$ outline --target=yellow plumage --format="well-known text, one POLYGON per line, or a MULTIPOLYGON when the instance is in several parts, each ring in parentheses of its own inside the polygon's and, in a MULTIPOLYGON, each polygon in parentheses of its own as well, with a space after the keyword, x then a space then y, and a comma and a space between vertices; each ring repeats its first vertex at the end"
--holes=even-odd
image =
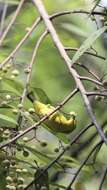
MULTIPOLYGON (((76 114, 73 112, 72 112, 68 115, 70 115, 69 119, 63 115, 64 114, 59 111, 57 111, 54 113, 44 122, 52 131, 60 133, 64 133, 68 134, 72 132, 76 127, 76 118, 75 120, 76 114)), ((30 93, 28 96, 28 97, 33 103, 33 107, 34 105, 35 112, 40 118, 45 116, 51 113, 51 112, 56 108, 48 104, 45 104, 39 101, 35 100, 33 99, 35 98, 30 97, 30 93)))

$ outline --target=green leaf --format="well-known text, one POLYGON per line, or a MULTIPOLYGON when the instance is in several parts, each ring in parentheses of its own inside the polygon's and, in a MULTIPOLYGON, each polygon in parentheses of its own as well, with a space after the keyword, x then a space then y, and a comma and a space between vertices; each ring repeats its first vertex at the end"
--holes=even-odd
POLYGON ((52 130, 47 126, 49 125, 47 125, 43 123, 42 122, 42 126, 55 136, 59 139, 57 140, 60 140, 66 144, 70 143, 69 142, 67 135, 63 133, 58 133, 52 130))
POLYGON ((16 96, 17 94, 15 92, 8 90, 0 90, 0 94, 4 95, 2 94, 6 95, 7 95, 7 94, 16 96))
POLYGON ((84 31, 84 30, 77 26, 73 24, 69 23, 62 23, 62 28, 67 30, 68 32, 72 32, 72 33, 81 37, 88 37, 88 33, 84 31))
POLYGON ((17 125, 17 123, 13 118, 6 116, 2 114, 0 114, 0 124, 5 125, 10 124, 17 125))
POLYGON ((34 87, 30 88, 34 91, 37 97, 37 99, 38 99, 42 102, 46 104, 51 104, 51 101, 43 89, 34 87))
MULTIPOLYGON (((73 158, 73 157, 65 155, 63 155, 63 157, 61 159, 61 163, 66 163, 66 165, 72 168, 75 167, 80 167, 81 163, 76 159, 73 158)), ((82 170, 88 172, 90 172, 90 166, 84 166, 82 170)))
POLYGON ((17 92, 18 94, 22 93, 23 87, 22 83, 17 80, 14 79, 14 80, 8 78, 4 78, 4 82, 9 85, 11 89, 12 89, 16 92, 13 93, 17 92))
POLYGON ((55 133, 54 135, 60 140, 62 141, 66 144, 70 143, 69 142, 69 141, 66 134, 60 133, 55 133))
MULTIPOLYGON (((34 148, 30 146, 19 144, 19 146, 22 146, 32 153, 32 154, 36 156, 41 160, 47 164, 49 164, 52 160, 53 158, 54 160, 54 156, 53 156, 49 155, 51 156, 44 154, 46 153, 43 153, 37 150, 35 145, 35 148, 34 148)), ((58 164, 56 163, 55 162, 54 166, 57 170, 58 169, 60 168, 58 164)))
POLYGON ((90 47, 101 34, 104 33, 105 30, 107 30, 107 26, 105 26, 101 28, 93 33, 92 34, 89 38, 86 39, 75 54, 72 59, 72 63, 75 63, 84 53, 89 47, 90 49, 90 47))

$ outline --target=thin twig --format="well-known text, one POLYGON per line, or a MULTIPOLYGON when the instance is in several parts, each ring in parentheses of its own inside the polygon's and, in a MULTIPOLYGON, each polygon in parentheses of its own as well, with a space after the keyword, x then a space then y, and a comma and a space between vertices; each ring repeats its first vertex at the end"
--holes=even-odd
POLYGON ((39 18, 36 19, 36 20, 30 29, 18 44, 16 47, 10 54, 0 65, 0 69, 7 64, 9 60, 13 59, 16 53, 19 49, 24 43, 26 41, 33 31, 37 26, 40 22, 41 20, 40 16, 39 18))
MULTIPOLYGON (((88 54, 94 56, 101 59, 106 60, 107 58, 95 53, 93 53, 89 51, 86 51, 83 53, 88 54)), ((68 51, 78 51, 79 48, 65 47, 65 50, 68 51)))
POLYGON ((106 167, 103 175, 100 183, 99 190, 102 190, 103 185, 107 174, 107 167, 106 167))
POLYGON ((2 44, 9 31, 14 23, 16 19, 19 14, 23 4, 25 0, 21 0, 19 3, 19 4, 13 16, 11 21, 9 23, 2 36, 0 40, 0 46, 2 46, 2 44))
POLYGON ((5 147, 15 142, 17 141, 15 140, 17 140, 23 136, 39 126, 40 125, 46 120, 54 113, 58 110, 66 103, 78 92, 78 90, 76 87, 69 95, 64 98, 64 99, 52 112, 45 116, 35 124, 30 127, 26 129, 21 133, 17 135, 16 136, 5 143, 0 145, 0 149, 5 147))
MULTIPOLYGON (((26 190, 33 184, 35 180, 37 180, 48 170, 61 158, 68 149, 67 147, 65 148, 64 148, 60 154, 42 171, 44 172, 41 172, 39 176, 37 176, 39 177, 35 179, 23 190, 26 190)), ((70 147, 84 134, 89 128, 93 126, 92 122, 91 124, 89 124, 80 131, 73 139, 70 144, 70 147)))
POLYGON ((93 14, 92 13, 96 8, 101 0, 97 0, 95 3, 95 4, 92 9, 88 17, 89 17, 93 14))
POLYGON ((95 78, 99 81, 101 81, 99 77, 92 71, 91 72, 91 68, 90 70, 86 65, 84 65, 81 63, 78 62, 75 64, 83 68, 88 72, 95 78))
POLYGON ((98 147, 102 144, 104 143, 102 142, 104 141, 100 140, 89 153, 81 165, 78 169, 75 175, 70 183, 66 189, 67 190, 71 190, 71 186, 72 186, 75 180, 82 169, 83 168, 90 157, 96 149, 98 147))
POLYGON ((3 10, 2 16, 1 17, 0 30, 0 38, 1 36, 3 31, 5 19, 7 11, 8 5, 7 1, 4 5, 3 10))
MULTIPOLYGON (((91 13, 88 11, 86 11, 82 9, 78 10, 74 10, 62 11, 58 13, 56 13, 55 12, 54 17, 67 15, 68 14, 84 14, 88 15, 91 13)), ((93 15, 106 16, 106 12, 93 11, 92 14, 93 15)))
POLYGON ((59 38, 50 19, 41 0, 33 0, 33 1, 41 16, 44 21, 45 24, 52 38, 55 45, 59 52, 61 57, 64 61, 64 62, 68 68, 69 71, 73 77, 79 89, 85 105, 87 111, 99 134, 102 140, 107 144, 107 139, 103 131, 102 130, 101 126, 98 124, 96 118, 94 114, 90 103, 87 96, 86 97, 86 92, 84 87, 81 81, 78 77, 78 75, 76 71, 72 66, 71 68, 72 63, 71 59, 70 59, 65 50, 63 45, 59 39, 59 38))
MULTIPOLYGON (((36 26, 40 23, 41 19, 41 17, 38 17, 37 21, 38 23, 37 25, 36 22, 34 23, 30 29, 25 35, 15 48, 10 54, 0 65, 0 69, 5 65, 7 64, 9 60, 11 60, 19 49, 24 43, 28 38, 34 30, 36 26)), ((49 17, 51 20, 64 15, 75 14, 81 14, 79 13, 86 14, 90 14, 90 12, 82 10, 73 10, 75 11, 69 10, 71 11, 64 11, 57 13, 55 13, 49 17)), ((106 13, 100 12, 94 11, 96 12, 91 13, 94 15, 95 13, 95 15, 99 15, 106 16, 106 13)))
POLYGON ((96 95, 100 96, 107 97, 107 93, 93 92, 95 91, 91 92, 87 92, 86 95, 89 96, 98 96, 96 95))
MULTIPOLYGON (((33 67, 34 61, 36 64, 35 60, 37 53, 37 51, 42 41, 46 35, 47 35, 48 31, 45 31, 40 37, 37 42, 35 47, 33 53, 30 64, 28 65, 27 70, 29 71, 27 75, 25 86, 22 94, 20 104, 22 104, 23 106, 24 102, 25 98, 26 98, 26 94, 28 90, 28 88, 30 81, 33 67)), ((18 120, 17 118, 19 126, 21 125, 22 120, 21 113, 18 114, 18 120)))
POLYGON ((93 83, 103 87, 103 84, 100 82, 94 79, 88 77, 80 76, 79 75, 80 80, 84 80, 89 81, 93 83))
POLYGON ((35 47, 33 53, 30 64, 28 65, 27 70, 29 70, 26 81, 25 87, 22 95, 22 99, 21 103, 23 104, 25 96, 26 96, 26 94, 29 84, 32 72, 34 61, 35 63, 36 54, 37 56, 37 51, 42 41, 46 35, 47 35, 48 31, 45 31, 40 37, 37 42, 35 47))
MULTIPOLYGON (((78 157, 76 156, 80 155, 81 151, 85 151, 83 150, 86 149, 91 146, 89 145, 94 142, 92 141, 96 141, 95 140, 98 135, 97 131, 96 130, 93 134, 82 143, 80 143, 80 144, 77 148, 72 150, 71 152, 71 156, 74 157, 78 157)), ((104 129, 106 127, 107 123, 107 121, 104 121, 104 123, 102 123, 101 127, 104 129)))

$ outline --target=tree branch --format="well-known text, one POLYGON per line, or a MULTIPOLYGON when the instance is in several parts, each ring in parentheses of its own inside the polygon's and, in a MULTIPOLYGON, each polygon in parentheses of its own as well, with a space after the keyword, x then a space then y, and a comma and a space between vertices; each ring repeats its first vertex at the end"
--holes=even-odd
POLYGON ((30 29, 18 44, 15 48, 10 54, 0 65, 0 69, 4 68, 2 67, 5 66, 8 62, 9 60, 13 59, 16 53, 19 49, 25 42, 31 34, 33 31, 37 26, 39 24, 41 20, 42 19, 38 18, 37 19, 34 23, 30 29))
POLYGON ((25 0, 21 0, 19 3, 19 4, 16 10, 14 15, 13 15, 12 19, 9 23, 7 27, 2 35, 1 39, 0 40, 0 46, 2 46, 2 44, 9 31, 14 23, 16 19, 19 14, 22 7, 22 5, 23 5, 25 0))
MULTIPOLYGON (((10 54, 0 65, 0 69, 7 64, 9 60, 13 58, 16 53, 19 49, 24 43, 28 38, 32 32, 33 32, 36 27, 40 22, 41 21, 41 17, 39 17, 34 23, 30 29, 25 35, 15 48, 10 54)), ((71 11, 64 11, 57 13, 55 13, 49 17, 51 20, 61 16, 72 14, 81 14, 79 13, 86 14, 90 14, 90 12, 82 10, 73 10, 75 11, 69 10, 71 11)), ((94 11, 92 14, 93 15, 99 15, 106 16, 106 13, 94 11)))
POLYGON ((70 97, 73 97, 78 91, 78 89, 76 88, 67 96, 66 96, 62 102, 49 114, 45 116, 35 124, 28 128, 24 130, 24 131, 17 135, 16 136, 5 143, 0 145, 0 149, 10 145, 11 144, 15 142, 17 141, 15 140, 17 140, 32 130, 36 128, 40 125, 46 120, 54 113, 58 110, 67 102, 72 98, 70 97))
POLYGON ((68 68, 69 71, 72 75, 76 83, 76 84, 80 91, 82 97, 84 101, 85 106, 90 117, 91 117, 92 121, 94 124, 102 140, 107 144, 107 139, 101 128, 101 127, 97 122, 96 118, 92 110, 92 108, 88 99, 86 95, 86 92, 84 87, 81 81, 78 77, 78 75, 76 71, 73 67, 70 66, 72 66, 72 62, 66 52, 64 48, 64 47, 59 39, 57 34, 53 26, 52 22, 51 22, 48 14, 47 13, 41 0, 33 0, 33 1, 39 12, 52 38, 55 45, 59 52, 61 57, 68 68))

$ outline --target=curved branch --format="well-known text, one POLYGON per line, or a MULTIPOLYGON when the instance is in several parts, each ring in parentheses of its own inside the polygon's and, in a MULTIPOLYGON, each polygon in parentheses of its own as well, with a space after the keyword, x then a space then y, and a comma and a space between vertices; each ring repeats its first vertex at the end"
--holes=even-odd
MULTIPOLYGON (((24 43, 28 38, 32 32, 33 32, 36 27, 40 22, 42 20, 41 17, 38 17, 37 22, 36 20, 30 29, 25 35, 15 48, 10 54, 0 65, 0 69, 5 65, 7 64, 9 60, 13 58, 16 53, 19 49, 24 43)), ((75 11, 69 10, 71 11, 64 11, 57 13, 52 14, 54 15, 49 16, 50 20, 54 19, 61 16, 72 14, 81 14, 79 13, 86 14, 90 14, 90 12, 82 10, 73 10, 75 11)), ((96 14, 94 15, 99 15, 106 16, 106 13, 104 13, 95 11, 91 14, 93 15, 96 14)))
POLYGON ((91 78, 82 76, 78 76, 80 80, 86 80, 98 85, 103 87, 103 84, 100 82, 91 78))
MULTIPOLYGON (((58 13, 55 13, 53 16, 53 18, 54 18, 58 16, 63 16, 69 14, 84 14, 89 15, 90 13, 90 11, 86 11, 82 9, 78 10, 74 10, 62 11, 58 13)), ((92 14, 93 15, 106 16, 106 12, 93 11, 92 14)), ((33 1, 34 0, 32 0, 32 1, 33 1)))
MULTIPOLYGON (((48 33, 47 29, 40 37, 37 42, 35 47, 33 53, 30 64, 28 65, 27 70, 30 72, 27 73, 27 77, 25 85, 21 98, 20 104, 24 105, 22 104, 24 104, 25 97, 26 99, 26 94, 28 90, 28 88, 30 81, 32 72, 33 66, 35 60, 36 54, 37 56, 37 51, 41 43, 44 38, 48 33)), ((22 119, 21 113, 19 113, 17 121, 18 121, 19 127, 21 125, 22 119)))
MULTIPOLYGON (((107 58, 95 53, 93 53, 89 51, 86 51, 83 53, 88 54, 101 59, 106 60, 107 58)), ((68 51, 78 51, 79 48, 65 47, 65 50, 68 51)))

